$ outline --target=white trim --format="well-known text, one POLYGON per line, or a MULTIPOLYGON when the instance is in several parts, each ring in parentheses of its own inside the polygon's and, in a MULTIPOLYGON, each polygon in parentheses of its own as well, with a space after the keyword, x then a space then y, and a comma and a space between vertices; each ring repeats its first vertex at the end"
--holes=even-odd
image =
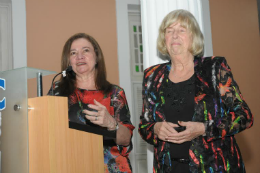
POLYGON ((0 44, 0 58, 1 62, 0 67, 0 71, 4 71, 8 70, 13 69, 12 42, 12 7, 11 0, 9 3, 8 1, 6 2, 0 1, 0 44))
MULTIPOLYGON (((139 115, 134 115, 133 106, 133 100, 132 92, 133 94, 131 79, 131 73, 130 64, 131 60, 130 53, 130 40, 129 36, 128 9, 128 5, 140 5, 140 4, 139 0, 116 0, 116 5, 117 27, 117 41, 118 47, 117 45, 118 52, 119 80, 119 84, 125 91, 126 96, 131 115, 131 121, 135 123, 135 121, 136 116, 138 119, 139 115)), ((134 171, 136 166, 135 161, 135 145, 132 151, 129 156, 131 163, 133 171, 134 171)), ((132 139, 133 145, 135 142, 135 137, 133 137, 132 139)), ((135 130, 139 129, 138 128, 137 126, 135 130)))
POLYGON ((12 0, 12 16, 13 36, 13 68, 16 68, 23 67, 27 66, 27 55, 26 28, 26 4, 25 0, 12 0))
POLYGON ((204 42, 205 47, 204 52, 204 56, 213 56, 213 49, 212 40, 211 25, 210 14, 209 1, 207 0, 201 0, 200 3, 201 1, 202 14, 201 12, 202 20, 200 21, 204 22, 202 24, 203 28, 204 42))

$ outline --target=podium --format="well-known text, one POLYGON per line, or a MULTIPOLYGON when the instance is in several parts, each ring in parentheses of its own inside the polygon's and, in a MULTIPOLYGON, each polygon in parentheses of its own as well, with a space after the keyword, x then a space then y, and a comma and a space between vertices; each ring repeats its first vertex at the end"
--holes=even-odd
POLYGON ((99 135, 94 134, 69 128, 68 113, 68 102, 67 97, 47 96, 32 98, 28 99, 27 80, 31 78, 35 78, 40 72, 43 76, 56 73, 54 72, 25 67, 23 68, 0 72, 0 80, 6 84, 0 88, 0 102, 6 101, 6 107, 1 110, 1 134, 0 138, 1 162, 1 173, 97 173, 104 172, 103 137, 99 135))

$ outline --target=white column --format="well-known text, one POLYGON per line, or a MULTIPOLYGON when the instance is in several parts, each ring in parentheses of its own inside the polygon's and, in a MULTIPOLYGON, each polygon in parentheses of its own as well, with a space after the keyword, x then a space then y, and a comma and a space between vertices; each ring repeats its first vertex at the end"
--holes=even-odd
MULTIPOLYGON (((133 114, 134 110, 133 109, 133 99, 132 88, 130 62, 131 62, 130 51, 129 29, 128 10, 129 5, 140 5, 139 0, 116 0, 116 4, 117 34, 117 44, 118 56, 119 78, 120 85, 123 89, 124 88, 126 96, 128 103, 129 109, 131 113, 131 120, 133 124, 135 121, 135 117, 133 116, 139 116, 133 114)), ((132 167, 134 173, 136 169, 136 165, 135 162, 136 158, 135 145, 132 151, 129 156, 129 157, 132 167)), ((136 137, 134 135, 132 139, 133 144, 135 144, 136 137)), ((138 128, 137 125, 136 128, 138 128)))
MULTIPOLYGON (((153 65, 158 64, 164 62, 158 56, 158 51, 156 47, 156 42, 158 34, 158 30, 161 23, 164 17, 171 11, 178 9, 184 9, 190 11, 194 15, 197 20, 204 35, 205 43, 205 49, 204 56, 209 56, 213 54, 212 43, 211 30, 210 15, 209 8, 209 4, 208 0, 141 0, 141 11, 143 34, 142 32, 143 38, 144 68, 146 68, 153 65)), ((147 155, 148 173, 152 172, 153 162, 153 148, 148 144, 147 151, 147 155)))
POLYGON ((27 66, 27 48, 26 29, 26 4, 25 0, 12 0, 12 15, 13 35, 13 68, 16 68, 23 67, 27 66))

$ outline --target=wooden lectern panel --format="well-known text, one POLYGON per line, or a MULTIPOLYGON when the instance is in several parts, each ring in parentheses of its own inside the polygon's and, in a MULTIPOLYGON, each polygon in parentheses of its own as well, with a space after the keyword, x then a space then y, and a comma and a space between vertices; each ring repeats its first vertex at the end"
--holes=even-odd
POLYGON ((30 109, 28 113, 29 147, 29 173, 104 173, 103 136, 68 128, 68 103, 67 98, 64 97, 48 96, 28 99, 28 106, 35 109, 30 109))

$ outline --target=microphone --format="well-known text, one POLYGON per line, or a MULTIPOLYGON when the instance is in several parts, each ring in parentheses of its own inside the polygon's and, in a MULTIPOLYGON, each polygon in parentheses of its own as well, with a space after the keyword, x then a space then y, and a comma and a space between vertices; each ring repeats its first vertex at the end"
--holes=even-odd
POLYGON ((54 77, 51 84, 51 95, 53 96, 54 95, 53 90, 53 84, 56 77, 61 74, 64 76, 62 77, 66 77, 66 73, 68 73, 72 71, 73 71, 72 68, 72 66, 68 66, 65 70, 61 72, 54 76, 54 77))

